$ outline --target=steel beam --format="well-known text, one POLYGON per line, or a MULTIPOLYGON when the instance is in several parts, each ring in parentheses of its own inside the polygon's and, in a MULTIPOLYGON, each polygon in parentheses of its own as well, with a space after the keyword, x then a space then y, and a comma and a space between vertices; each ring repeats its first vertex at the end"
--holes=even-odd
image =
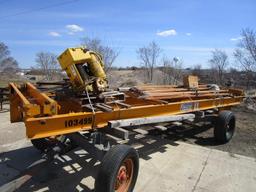
POLYGON ((195 117, 195 115, 193 114, 181 114, 183 115, 178 115, 162 116, 154 117, 136 118, 120 120, 109 121, 108 126, 111 128, 124 127, 141 125, 146 124, 151 124, 160 123, 177 121, 181 121, 190 119, 194 119, 195 117))

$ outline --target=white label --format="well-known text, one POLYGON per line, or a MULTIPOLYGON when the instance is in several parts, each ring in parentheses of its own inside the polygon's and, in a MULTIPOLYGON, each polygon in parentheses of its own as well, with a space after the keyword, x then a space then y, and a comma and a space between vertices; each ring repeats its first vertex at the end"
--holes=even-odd
POLYGON ((194 102, 190 103, 185 103, 181 105, 181 110, 184 111, 189 111, 194 109, 195 110, 199 109, 199 102, 194 102))

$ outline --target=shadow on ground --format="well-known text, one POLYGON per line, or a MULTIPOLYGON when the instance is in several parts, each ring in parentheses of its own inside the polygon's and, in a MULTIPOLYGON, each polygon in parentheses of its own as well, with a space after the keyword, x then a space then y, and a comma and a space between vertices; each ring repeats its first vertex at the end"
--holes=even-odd
POLYGON ((3 113, 5 113, 11 111, 7 108, 2 108, 4 109, 0 109, 0 114, 3 113))
MULTIPOLYGON (((68 191, 83 191, 88 192, 93 191, 95 178, 97 174, 99 163, 95 160, 85 151, 81 149, 76 149, 58 159, 56 159, 39 172, 34 175, 30 180, 17 191, 22 192, 36 191, 40 189, 40 191, 59 191, 63 192, 68 191)), ((187 141, 193 139, 196 144, 203 145, 215 145, 213 137, 204 138, 206 137, 197 136, 203 132, 209 130, 212 126, 209 124, 204 124, 200 126, 196 125, 192 126, 172 126, 166 131, 151 130, 148 135, 134 134, 128 143, 138 149, 141 158, 147 160, 151 159, 150 154, 157 152, 165 153, 168 144, 175 146, 180 145, 175 141, 187 141)), ((1 163, 5 163, 8 167, 20 172, 23 170, 35 161, 41 158, 41 154, 37 150, 32 147, 23 148, 0 154, 1 163)))

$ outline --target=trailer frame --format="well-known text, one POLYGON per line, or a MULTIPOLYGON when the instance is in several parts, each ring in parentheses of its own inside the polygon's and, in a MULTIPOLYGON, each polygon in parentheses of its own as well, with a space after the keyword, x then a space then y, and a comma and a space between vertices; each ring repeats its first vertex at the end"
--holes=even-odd
MULTIPOLYGON (((123 100, 121 92, 109 92, 105 94, 114 96, 114 100, 108 99, 103 103, 92 103, 88 92, 86 95, 89 102, 87 108, 91 110, 86 112, 78 111, 74 111, 75 107, 69 102, 62 104, 51 98, 55 96, 54 93, 43 93, 30 83, 20 86, 10 83, 10 108, 11 122, 15 122, 24 121, 26 128, 26 135, 31 140, 35 147, 45 153, 49 162, 57 156, 60 156, 73 149, 79 146, 85 150, 101 163, 97 179, 95 185, 95 192, 106 190, 108 192, 116 191, 119 192, 127 192, 135 186, 139 168, 139 157, 137 151, 131 147, 123 144, 128 143, 129 139, 130 133, 135 131, 134 126, 147 124, 188 122, 199 121, 212 121, 215 127, 214 133, 217 140, 223 143, 228 142, 233 136, 235 125, 235 118, 232 112, 230 111, 232 107, 240 104, 244 98, 244 94, 242 90, 232 89, 225 91, 225 95, 218 93, 204 96, 191 98, 186 96, 178 101, 156 99, 158 100, 152 100, 144 98, 134 97, 129 91, 124 93, 127 99, 123 100), (65 106, 71 110, 67 113, 62 107, 65 106), (47 147, 41 148, 42 144, 47 147)), ((37 166, 28 169, 26 173, 29 180, 31 177, 31 169, 38 169, 37 166)), ((165 130, 161 127, 155 126, 156 129, 165 130)), ((194 89, 189 91, 198 94, 194 89)), ((20 185, 16 181, 11 184, 20 185)))

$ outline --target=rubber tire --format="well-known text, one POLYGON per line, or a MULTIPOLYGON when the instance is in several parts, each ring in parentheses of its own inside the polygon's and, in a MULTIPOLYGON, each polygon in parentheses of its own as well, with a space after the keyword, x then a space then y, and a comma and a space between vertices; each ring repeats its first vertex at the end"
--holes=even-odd
POLYGON ((224 110, 220 112, 214 124, 214 135, 215 139, 218 143, 223 144, 229 142, 232 138, 234 134, 235 130, 236 120, 235 116, 232 111, 224 110))
POLYGON ((116 145, 107 152, 104 157, 100 165, 98 174, 96 178, 95 185, 95 192, 113 192, 115 191, 114 187, 116 179, 117 174, 119 169, 122 164, 123 160, 127 158, 131 158, 132 159, 134 164, 133 179, 131 182, 128 192, 132 192, 136 182, 138 174, 139 168, 139 156, 136 150, 130 146, 126 145, 116 145))

